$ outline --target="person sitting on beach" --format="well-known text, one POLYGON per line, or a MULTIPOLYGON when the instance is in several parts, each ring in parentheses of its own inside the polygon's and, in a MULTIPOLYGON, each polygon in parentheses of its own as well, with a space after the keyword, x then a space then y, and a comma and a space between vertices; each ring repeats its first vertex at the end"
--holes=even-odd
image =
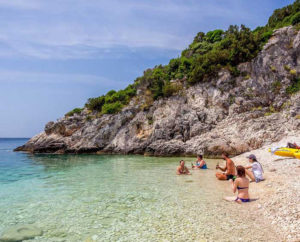
POLYGON ((237 173, 237 177, 234 182, 231 178, 230 180, 233 192, 234 194, 237 190, 238 192, 238 194, 236 198, 234 197, 226 197, 225 200, 230 201, 234 201, 239 203, 250 202, 249 193, 248 193, 250 181, 246 178, 245 173, 245 169, 244 167, 239 165, 239 166, 236 167, 237 173))
POLYGON ((188 169, 185 165, 185 161, 183 160, 181 160, 180 163, 180 165, 178 166, 176 171, 177 175, 187 174, 191 174, 190 173, 188 169))
POLYGON ((201 155, 197 155, 197 159, 195 167, 192 163, 192 168, 195 169, 207 169, 207 167, 206 163, 203 159, 203 156, 201 155))
POLYGON ((216 167, 216 169, 220 169, 224 173, 218 172, 216 174, 217 179, 222 180, 226 180, 233 179, 234 181, 235 177, 235 173, 236 174, 235 170, 235 166, 234 162, 230 159, 228 153, 224 152, 222 153, 222 157, 226 162, 226 166, 223 168, 219 166, 219 163, 216 167))
POLYGON ((247 157, 250 160, 248 161, 252 164, 249 166, 245 167, 246 171, 246 175, 251 179, 251 181, 259 182, 264 180, 263 175, 263 169, 261 165, 257 160, 256 156, 252 154, 247 157), (252 168, 252 171, 248 170, 248 169, 252 168))

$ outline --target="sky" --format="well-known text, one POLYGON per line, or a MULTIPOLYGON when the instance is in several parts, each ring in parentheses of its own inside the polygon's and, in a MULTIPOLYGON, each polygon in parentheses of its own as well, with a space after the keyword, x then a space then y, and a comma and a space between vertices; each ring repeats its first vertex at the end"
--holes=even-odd
POLYGON ((231 24, 244 24, 253 29, 258 26, 265 25, 273 10, 292 3, 292 0, 162 0, 58 0, 47 1, 43 0, 0 0, 0 137, 30 137, 42 131, 47 122, 56 120, 75 107, 83 107, 88 98, 99 96, 112 89, 119 90, 131 83, 147 69, 159 64, 167 64, 170 59, 179 56, 182 50, 188 46, 199 31, 205 32, 216 29, 226 29, 231 24))

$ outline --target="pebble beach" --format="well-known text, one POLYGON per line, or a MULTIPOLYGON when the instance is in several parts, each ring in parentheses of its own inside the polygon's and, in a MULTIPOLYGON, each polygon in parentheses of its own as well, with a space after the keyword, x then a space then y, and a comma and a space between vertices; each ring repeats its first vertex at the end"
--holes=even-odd
POLYGON ((285 147, 288 142, 293 142, 300 143, 300 138, 296 136, 290 136, 278 142, 267 145, 262 148, 248 152, 233 158, 236 165, 247 165, 248 163, 246 157, 250 154, 254 154, 263 166, 264 170, 265 181, 258 183, 251 183, 250 190, 250 196, 259 200, 251 203, 251 212, 255 213, 259 216, 263 216, 269 223, 276 226, 278 232, 281 234, 285 241, 300 241, 300 183, 299 179, 300 171, 300 160, 286 157, 282 157, 274 155, 268 152, 268 148, 285 147))

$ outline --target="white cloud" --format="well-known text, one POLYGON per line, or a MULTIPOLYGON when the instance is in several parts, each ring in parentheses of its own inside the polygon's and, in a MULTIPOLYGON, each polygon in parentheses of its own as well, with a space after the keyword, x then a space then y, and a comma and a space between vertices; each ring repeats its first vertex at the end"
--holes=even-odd
POLYGON ((55 84, 66 83, 75 84, 94 85, 98 85, 104 87, 110 87, 119 86, 125 83, 124 82, 120 82, 109 79, 105 77, 93 75, 77 74, 56 73, 40 72, 19 71, 1 70, 0 68, 0 83, 9 83, 15 85, 19 83, 26 83, 30 85, 37 83, 50 84, 48 83, 55 84))
POLYGON ((225 5, 216 0, 211 1, 181 0, 141 0, 137 1, 129 0, 112 0, 108 1, 100 0, 66 0, 62 1, 54 0, 50 1, 34 0, 15 0, 13 1, 0 1, 0 8, 8 9, 2 16, 0 23, 0 43, 5 43, 12 56, 26 56, 44 59, 65 59, 94 57, 95 54, 103 53, 107 50, 122 46, 131 49, 147 47, 148 48, 181 50, 185 48, 192 39, 195 33, 194 29, 201 30, 199 24, 205 26, 207 17, 237 16, 239 14, 244 17, 250 16, 238 8, 239 4, 234 0, 227 0, 225 5))

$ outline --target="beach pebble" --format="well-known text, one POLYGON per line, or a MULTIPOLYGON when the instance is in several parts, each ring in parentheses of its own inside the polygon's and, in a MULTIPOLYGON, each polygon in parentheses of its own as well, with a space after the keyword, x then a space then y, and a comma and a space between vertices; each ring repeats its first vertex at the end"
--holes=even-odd
POLYGON ((96 241, 98 238, 98 236, 97 235, 93 235, 92 238, 92 239, 96 241))
POLYGON ((0 241, 3 242, 8 242, 21 241, 34 238, 34 237, 42 235, 42 230, 32 225, 16 225, 9 228, 6 231, 5 230, 0 238, 0 241))

